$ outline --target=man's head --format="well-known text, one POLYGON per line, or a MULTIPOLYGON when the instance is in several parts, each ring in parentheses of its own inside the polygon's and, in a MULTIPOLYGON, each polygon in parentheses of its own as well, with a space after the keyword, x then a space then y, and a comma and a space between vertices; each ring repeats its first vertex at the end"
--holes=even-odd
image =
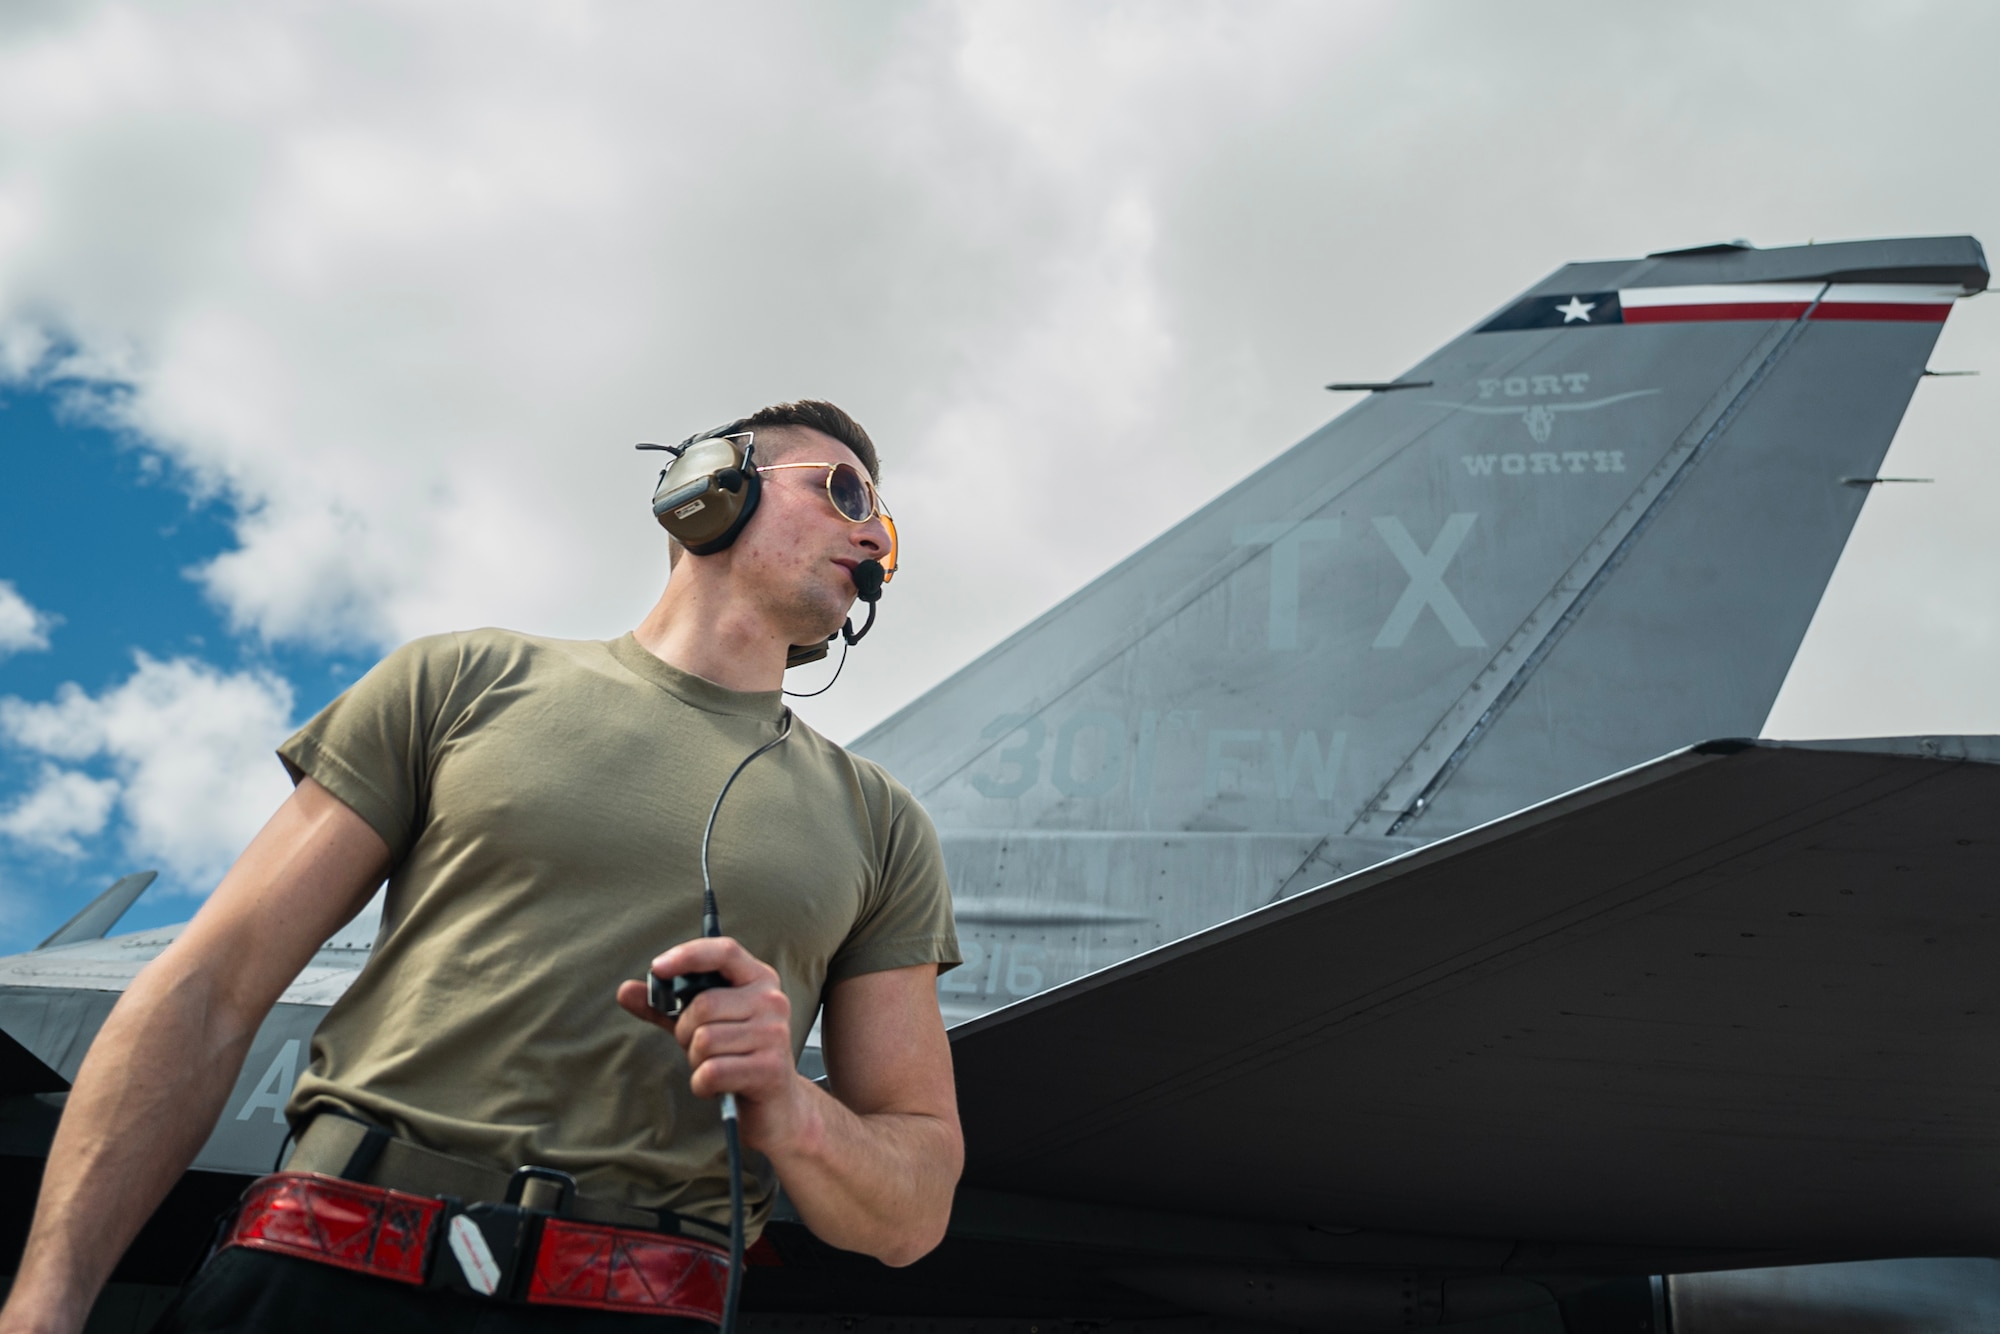
MULTIPOLYGON (((730 587, 729 599, 746 598, 797 631, 797 643, 816 642, 836 630, 856 594, 849 573, 863 559, 890 560, 893 538, 880 514, 858 523, 840 513, 830 494, 828 472, 807 464, 842 465, 852 487, 855 468, 864 469, 871 483, 880 470, 873 442, 855 419, 830 402, 808 400, 767 407, 729 424, 713 434, 752 433, 762 499, 730 546, 703 560, 698 582, 706 588, 730 587)), ((669 549, 677 572, 687 553, 677 541, 669 549)))
MULTIPOLYGON (((823 436, 839 444, 866 470, 871 481, 879 481, 881 465, 871 438, 861 425, 837 405, 823 400, 802 400, 769 406, 710 431, 711 436, 732 435, 741 432, 754 432, 757 464, 773 464, 794 456, 803 457, 815 439, 823 436)), ((679 541, 669 538, 669 567, 677 566, 686 550, 679 541)))

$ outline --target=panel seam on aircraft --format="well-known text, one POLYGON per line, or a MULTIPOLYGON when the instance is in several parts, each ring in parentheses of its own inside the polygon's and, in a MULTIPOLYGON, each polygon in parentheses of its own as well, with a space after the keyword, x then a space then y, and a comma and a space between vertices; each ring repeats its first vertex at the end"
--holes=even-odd
POLYGON ((1289 897, 1284 891, 1318 856, 1321 850, 1326 847, 1332 836, 1324 833, 1306 852, 1296 865, 1279 881, 1265 907, 1289 897))

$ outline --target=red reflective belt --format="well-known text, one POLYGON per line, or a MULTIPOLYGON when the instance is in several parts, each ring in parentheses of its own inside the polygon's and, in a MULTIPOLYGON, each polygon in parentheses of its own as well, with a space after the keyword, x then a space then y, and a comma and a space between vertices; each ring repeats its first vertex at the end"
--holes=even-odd
POLYGON ((728 1275, 727 1252, 709 1244, 552 1217, 544 1222, 536 1260, 525 1298, 529 1303, 589 1307, 603 1310, 679 1314, 720 1324, 728 1275))
POLYGON ((303 1174, 277 1174, 262 1178, 249 1188, 221 1244, 269 1250, 416 1285, 425 1283, 427 1258, 446 1207, 442 1201, 334 1178, 303 1174))
MULTIPOLYGON (((220 1244, 275 1252, 417 1286, 438 1286, 436 1268, 459 1263, 445 1243, 446 1225, 457 1210, 447 1201, 317 1174, 278 1173, 252 1184, 220 1244)), ((708 1243, 554 1217, 540 1217, 532 1268, 520 1298, 531 1304, 583 1307, 624 1313, 680 1315, 719 1324, 727 1278, 727 1252, 708 1243)))

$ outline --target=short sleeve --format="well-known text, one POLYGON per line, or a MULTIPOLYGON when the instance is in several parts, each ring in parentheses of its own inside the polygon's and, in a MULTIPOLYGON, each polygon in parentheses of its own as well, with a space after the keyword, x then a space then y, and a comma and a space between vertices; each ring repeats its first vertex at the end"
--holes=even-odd
POLYGON ((308 775, 363 818, 381 836, 398 862, 406 855, 423 822, 435 736, 440 718, 457 678, 461 657, 457 636, 443 635, 416 640, 394 651, 278 748, 278 754, 296 783, 308 775))
POLYGON ((868 973, 935 962, 943 973, 961 962, 947 877, 937 833, 927 813, 906 790, 894 784, 895 805, 883 852, 881 885, 866 911, 828 965, 828 983, 868 973))

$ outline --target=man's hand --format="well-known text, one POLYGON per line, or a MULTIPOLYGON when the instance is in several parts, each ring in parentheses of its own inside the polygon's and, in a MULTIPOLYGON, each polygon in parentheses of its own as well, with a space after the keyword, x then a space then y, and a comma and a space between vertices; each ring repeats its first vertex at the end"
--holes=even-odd
POLYGON ((644 982, 625 982, 616 995, 625 1010, 672 1033, 689 1060, 692 1092, 705 1099, 737 1094, 744 1144, 770 1155, 781 1155, 792 1142, 811 1130, 810 1086, 797 1074, 792 1045, 791 1005, 776 972, 730 937, 692 939, 653 959, 650 971, 663 978, 711 972, 720 973, 730 985, 699 993, 675 1021, 650 1008, 644 982))
POLYGON ((650 1009, 644 982, 625 982, 617 1000, 631 1014, 673 1032, 690 1061, 692 1087, 698 1095, 738 1094, 744 1141, 769 1156, 793 1206, 813 1233, 831 1245, 872 1255, 891 1265, 908 1265, 933 1249, 944 1234, 963 1157, 949 1050, 936 998, 936 965, 900 967, 846 978, 827 987, 822 1026, 829 1079, 825 1090, 797 1074, 791 1043, 791 1007, 774 971, 730 938, 690 940, 653 960, 653 972, 664 976, 719 971, 732 985, 699 994, 676 1023, 650 1009))

